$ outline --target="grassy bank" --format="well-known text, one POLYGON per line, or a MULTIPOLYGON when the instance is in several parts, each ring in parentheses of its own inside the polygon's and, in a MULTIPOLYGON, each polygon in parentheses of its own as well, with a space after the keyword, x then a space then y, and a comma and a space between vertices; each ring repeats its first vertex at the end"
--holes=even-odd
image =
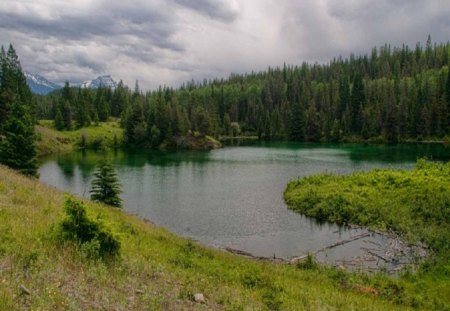
POLYGON ((36 131, 38 136, 37 147, 38 155, 42 157, 46 155, 61 153, 66 153, 78 148, 99 149, 103 147, 111 147, 122 144, 123 138, 123 130, 116 121, 105 122, 101 122, 97 125, 93 125, 71 131, 58 131, 54 129, 53 121, 49 120, 41 120, 36 127, 36 131))
POLYGON ((202 246, 176 236, 163 229, 120 211, 86 201, 88 216, 92 219, 100 219, 104 224, 122 242, 120 257, 116 262, 91 261, 81 256, 72 245, 58 246, 52 238, 52 227, 63 218, 62 208, 65 195, 61 192, 41 184, 35 180, 27 179, 4 167, 0 168, 0 310, 32 309, 43 310, 85 310, 89 309, 126 310, 184 310, 188 309, 209 310, 381 310, 405 310, 414 306, 425 309, 443 307, 431 299, 418 300, 417 295, 411 297, 397 281, 381 276, 365 277, 310 265, 292 266, 253 261, 202 246), (206 303, 200 304, 193 301, 193 295, 198 292, 205 294, 206 303))
MULTIPOLYGON (((86 127, 70 131, 57 131, 54 127, 52 120, 41 120, 36 127, 36 132, 38 137, 37 144, 38 157, 54 154, 67 153, 79 148, 93 149, 97 150, 106 147, 112 148, 123 145, 123 130, 117 121, 101 122, 97 125, 93 125, 86 127)), ((209 136, 201 136, 196 133, 176 138, 170 142, 163 142, 158 148, 162 150, 208 150, 220 148, 221 146, 220 142, 209 136)))
POLYGON ((434 299, 444 306, 450 307, 450 163, 433 163, 420 160, 413 171, 385 170, 375 170, 364 173, 354 173, 347 176, 331 175, 327 174, 307 177, 289 183, 284 195, 289 208, 322 221, 329 221, 341 224, 353 224, 360 225, 383 231, 394 231, 413 243, 422 242, 428 246, 432 254, 430 259, 422 265, 418 273, 413 276, 409 275, 400 280, 407 291, 422 293, 422 299, 434 299))

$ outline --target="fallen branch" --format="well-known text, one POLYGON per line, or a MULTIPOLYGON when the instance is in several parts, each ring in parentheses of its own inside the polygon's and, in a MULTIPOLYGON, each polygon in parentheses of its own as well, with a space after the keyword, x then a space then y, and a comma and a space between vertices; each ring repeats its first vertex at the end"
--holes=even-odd
POLYGON ((231 253, 242 256, 257 260, 267 261, 278 262, 287 262, 286 259, 275 257, 275 255, 271 257, 255 256, 248 252, 236 249, 230 248, 231 247, 226 247, 225 250, 231 253))
POLYGON ((366 250, 366 252, 373 256, 374 256, 385 261, 386 262, 390 262, 392 261, 376 253, 369 250, 366 250))
POLYGON ((339 246, 352 242, 356 240, 370 236, 370 233, 364 233, 359 235, 358 235, 346 240, 340 241, 336 243, 325 247, 315 252, 314 254, 316 254, 323 251, 339 246))

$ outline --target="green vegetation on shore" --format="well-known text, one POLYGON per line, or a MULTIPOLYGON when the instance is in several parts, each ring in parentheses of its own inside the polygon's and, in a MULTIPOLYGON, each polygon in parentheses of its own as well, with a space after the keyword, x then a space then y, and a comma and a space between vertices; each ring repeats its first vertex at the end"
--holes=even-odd
POLYGON ((431 258, 421 265, 417 274, 401 278, 405 288, 418 293, 429 299, 435 299, 441 302, 443 306, 450 307, 450 163, 435 163, 419 160, 414 170, 410 171, 396 170, 374 170, 367 172, 359 172, 346 176, 325 174, 303 178, 289 183, 284 195, 286 202, 291 209, 322 221, 328 221, 343 224, 356 224, 383 231, 389 230, 398 233, 412 243, 423 242, 431 251, 431 258))
MULTIPOLYGON (((91 149, 98 150, 106 147, 109 148, 124 147, 124 130, 120 126, 118 121, 99 122, 97 125, 90 125, 74 130, 56 131, 53 120, 40 120, 36 126, 37 140, 36 144, 38 156, 42 157, 47 155, 72 152, 75 149, 91 149)), ((164 143, 159 146, 160 149, 168 149, 207 150, 221 148, 220 142, 209 136, 204 136, 193 133, 179 138, 169 143, 164 143)))
POLYGON ((106 309, 149 310, 223 309, 234 310, 330 310, 384 310, 427 309, 445 309, 445 305, 434 297, 422 297, 405 289, 401 283, 383 276, 366 277, 326 268, 286 265, 254 261, 216 250, 201 246, 196 243, 176 236, 163 229, 116 209, 84 200, 88 219, 100 220, 103 227, 118 238, 121 244, 120 257, 112 262, 88 259, 80 254, 72 243, 63 244, 57 243, 53 239, 55 229, 64 217, 63 208, 65 196, 62 192, 41 184, 35 180, 24 177, 4 167, 0 167, 0 276, 0 310, 29 309, 56 310, 106 309), (203 304, 193 302, 194 293, 203 293, 207 301, 203 304))
POLYGON ((71 151, 76 148, 99 149, 106 147, 118 147, 122 145, 123 139, 123 130, 117 121, 101 122, 97 125, 93 125, 70 131, 58 131, 54 128, 53 121, 49 120, 41 120, 36 127, 36 131, 38 135, 37 144, 38 155, 41 156, 60 153, 66 153, 71 151))

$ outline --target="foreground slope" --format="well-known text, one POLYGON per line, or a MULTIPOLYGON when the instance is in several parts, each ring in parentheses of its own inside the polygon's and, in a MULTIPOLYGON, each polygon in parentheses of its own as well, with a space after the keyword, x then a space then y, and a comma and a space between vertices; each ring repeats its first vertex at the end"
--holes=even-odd
POLYGON ((161 228, 116 209, 85 201, 90 218, 99 218, 120 239, 122 246, 120 259, 114 262, 89 261, 80 257, 72 246, 57 247, 52 239, 52 226, 63 218, 62 206, 66 194, 31 179, 27 179, 8 169, 0 166, 0 310, 30 309, 47 310, 82 310, 91 309, 124 310, 184 310, 188 309, 275 310, 406 310, 411 303, 408 299, 397 299, 387 291, 395 287, 395 282, 386 283, 384 277, 376 277, 378 288, 372 288, 364 284, 366 278, 353 276, 339 271, 304 266, 300 267, 252 261, 216 250, 210 249, 176 236, 161 228), (205 295, 206 302, 202 304, 193 302, 193 295, 199 292, 205 295))

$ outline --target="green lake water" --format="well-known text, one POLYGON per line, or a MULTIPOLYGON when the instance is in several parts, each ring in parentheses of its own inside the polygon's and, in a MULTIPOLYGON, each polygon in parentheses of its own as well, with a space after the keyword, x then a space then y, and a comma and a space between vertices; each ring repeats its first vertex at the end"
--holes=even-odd
MULTIPOLYGON (((272 256, 287 258, 312 252, 359 234, 365 230, 344 228, 331 224, 319 224, 313 220, 288 210, 282 196, 288 181, 294 178, 325 172, 342 174, 378 168, 390 168, 411 169, 418 158, 427 157, 434 160, 450 160, 450 148, 442 145, 372 145, 269 143, 254 142, 245 144, 236 142, 233 146, 207 152, 174 152, 123 150, 108 151, 107 156, 112 159, 122 185, 125 211, 137 214, 179 235, 197 240, 204 244, 220 248, 228 247, 245 251, 258 256, 272 256)), ((42 161, 39 172, 41 181, 58 188, 88 198, 92 175, 96 163, 104 154, 90 151, 50 157, 42 161)), ((333 263, 364 255, 360 249, 364 243, 390 243, 381 236, 371 233, 372 241, 361 239, 333 249, 323 254, 321 260, 333 263)))

